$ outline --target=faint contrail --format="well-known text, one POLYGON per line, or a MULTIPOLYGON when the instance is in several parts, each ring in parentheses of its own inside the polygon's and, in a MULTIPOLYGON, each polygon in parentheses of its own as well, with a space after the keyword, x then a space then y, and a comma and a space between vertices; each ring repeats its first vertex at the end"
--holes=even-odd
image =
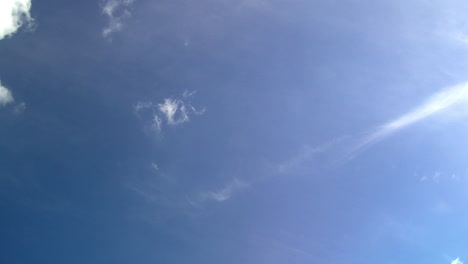
POLYGON ((361 151, 368 147, 397 132, 415 123, 463 102, 468 102, 468 82, 445 89, 441 92, 435 94, 429 98, 426 102, 400 117, 394 120, 384 124, 360 140, 351 150, 349 154, 349 158, 352 158, 361 151))

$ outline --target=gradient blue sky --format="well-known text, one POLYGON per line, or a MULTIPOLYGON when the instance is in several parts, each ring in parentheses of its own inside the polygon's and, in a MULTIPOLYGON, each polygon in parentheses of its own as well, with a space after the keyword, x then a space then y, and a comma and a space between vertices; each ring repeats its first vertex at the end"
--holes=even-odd
POLYGON ((391 264, 395 263, 462 264, 468 257, 468 54, 468 2, 459 0, 328 1, 284 0, 104 0, 100 1, 0 0, 0 263, 227 263, 322 263, 391 264))

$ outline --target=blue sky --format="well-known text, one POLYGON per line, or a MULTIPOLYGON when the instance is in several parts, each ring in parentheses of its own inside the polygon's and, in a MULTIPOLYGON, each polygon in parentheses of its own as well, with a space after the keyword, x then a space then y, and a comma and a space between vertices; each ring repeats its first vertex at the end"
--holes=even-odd
POLYGON ((468 205, 468 124, 468 19, 468 4, 460 0, 367 1, 243 0, 159 1, 141 0, 62 1, 2 0, 0 7, 0 223, 1 263, 395 263, 462 264, 468 257, 468 205))

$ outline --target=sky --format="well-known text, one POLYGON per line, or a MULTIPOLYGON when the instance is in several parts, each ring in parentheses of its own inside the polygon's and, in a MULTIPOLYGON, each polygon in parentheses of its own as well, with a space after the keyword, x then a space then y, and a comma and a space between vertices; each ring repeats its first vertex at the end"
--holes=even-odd
POLYGON ((459 0, 362 1, 258 0, 102 0, 96 1, 2 0, 0 4, 0 231, 0 263, 122 263, 252 263, 461 264, 468 261, 468 122, 468 2, 459 0))

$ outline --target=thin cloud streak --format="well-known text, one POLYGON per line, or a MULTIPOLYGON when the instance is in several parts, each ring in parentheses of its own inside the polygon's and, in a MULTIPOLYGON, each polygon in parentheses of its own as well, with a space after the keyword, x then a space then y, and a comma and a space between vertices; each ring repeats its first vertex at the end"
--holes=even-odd
MULTIPOLYGON (((446 89, 433 95, 418 107, 396 119, 382 125, 366 136, 358 138, 356 143, 346 142, 349 137, 340 137, 314 148, 305 146, 298 154, 283 162, 275 165, 274 175, 282 175, 291 172, 305 163, 310 161, 316 156, 332 150, 337 151, 343 151, 343 156, 337 159, 330 164, 333 168, 342 165, 357 156, 362 151, 399 131, 408 127, 422 120, 449 109, 463 103, 468 103, 468 81, 446 89)), ((202 200, 215 200, 219 202, 229 199, 233 190, 243 188, 235 188, 236 184, 231 184, 225 188, 216 192, 207 192, 202 195, 202 200)))
POLYGON ((315 147, 307 146, 303 146, 302 150, 295 155, 288 159, 283 162, 279 163, 276 167, 275 173, 279 174, 283 174, 288 173, 296 169, 306 162, 310 162, 313 158, 319 155, 336 149, 339 148, 339 144, 342 144, 344 140, 348 138, 347 136, 342 136, 344 137, 339 137, 325 143, 321 145, 315 147))
POLYGON ((400 117, 381 126, 358 142, 351 150, 349 158, 353 158, 361 151, 375 144, 401 130, 413 124, 464 102, 468 102, 468 83, 461 83, 461 84, 451 87, 430 97, 426 102, 400 117))

